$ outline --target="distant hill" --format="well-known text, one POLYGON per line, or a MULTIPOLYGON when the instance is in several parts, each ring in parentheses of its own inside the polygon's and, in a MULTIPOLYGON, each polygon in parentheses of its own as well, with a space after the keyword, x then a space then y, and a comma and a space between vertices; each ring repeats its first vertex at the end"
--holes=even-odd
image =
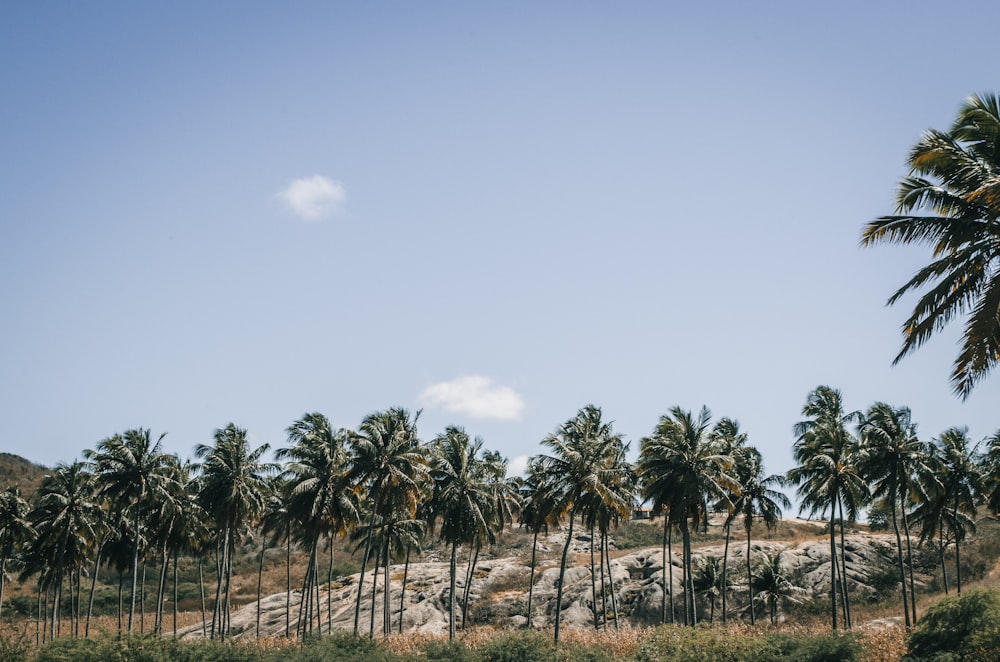
POLYGON ((0 489, 5 489, 12 485, 18 485, 21 489, 22 495, 29 499, 40 485, 42 479, 49 469, 41 465, 36 464, 20 456, 0 451, 0 489))

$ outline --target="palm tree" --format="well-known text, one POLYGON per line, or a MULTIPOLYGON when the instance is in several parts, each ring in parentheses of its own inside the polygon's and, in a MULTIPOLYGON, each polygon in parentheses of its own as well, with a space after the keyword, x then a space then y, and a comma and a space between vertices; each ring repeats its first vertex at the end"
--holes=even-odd
POLYGON ((562 552, 555 610, 554 641, 558 647, 566 564, 573 536, 574 521, 578 515, 583 515, 598 501, 610 502, 619 499, 613 492, 619 469, 616 463, 624 445, 620 435, 614 433, 612 423, 603 421, 601 409, 593 405, 587 405, 574 417, 559 427, 557 431, 544 439, 541 444, 551 450, 551 455, 539 455, 536 460, 544 471, 551 476, 560 492, 558 500, 561 510, 568 513, 569 523, 566 540, 562 552))
MULTIPOLYGON (((739 458, 735 464, 735 471, 739 485, 732 508, 737 517, 742 519, 747 538, 746 559, 750 604, 754 604, 754 586, 751 567, 751 533, 754 522, 760 520, 769 529, 773 529, 780 520, 783 508, 791 508, 791 503, 785 494, 775 489, 785 484, 784 477, 779 475, 764 476, 761 453, 754 447, 743 447, 737 451, 739 458)), ((755 610, 751 608, 751 624, 756 624, 755 610)))
POLYGON ((229 625, 230 591, 232 568, 232 555, 237 537, 263 512, 267 499, 269 486, 268 477, 277 470, 277 465, 260 461, 270 444, 263 444, 255 449, 250 448, 246 430, 230 423, 225 427, 214 431, 214 445, 199 444, 195 450, 195 456, 202 460, 199 466, 198 489, 199 501, 216 526, 217 547, 220 560, 211 635, 213 639, 217 630, 221 639, 225 639, 229 625))
POLYGON ((806 592, 803 588, 794 585, 791 576, 782 563, 781 552, 772 558, 764 554, 756 573, 752 575, 751 584, 757 597, 751 601, 750 606, 751 613, 755 611, 757 602, 763 604, 770 614, 770 621, 773 626, 777 621, 777 616, 780 604, 787 602, 797 603, 801 601, 797 596, 806 592))
POLYGON ((888 304, 894 304, 910 291, 927 287, 903 327, 904 343, 894 363, 917 348, 956 317, 966 315, 961 350, 954 364, 951 382, 959 396, 966 399, 975 385, 996 365, 1000 352, 1000 197, 1000 100, 994 93, 968 96, 949 131, 928 130, 908 154, 909 175, 898 184, 896 215, 877 218, 864 228, 861 245, 922 243, 932 247, 934 260, 919 271, 890 297, 888 304))
POLYGON ((669 414, 662 416, 652 436, 641 440, 640 457, 637 469, 645 497, 653 501, 654 509, 667 512, 671 523, 678 526, 683 536, 683 572, 685 604, 685 624, 696 625, 696 615, 693 586, 693 569, 691 561, 691 530, 708 522, 709 501, 725 501, 728 491, 738 491, 738 483, 730 473, 734 464, 732 456, 724 454, 723 449, 711 427, 711 412, 704 406, 697 417, 679 407, 673 407, 669 414))
MULTIPOLYGON (((826 386, 819 386, 810 393, 802 411, 809 419, 796 424, 794 428, 797 439, 793 447, 794 460, 799 464, 787 473, 788 482, 798 485, 797 493, 801 500, 800 510, 808 510, 812 514, 830 511, 831 591, 831 616, 833 629, 837 630, 838 565, 836 551, 836 533, 837 507, 846 508, 851 519, 855 519, 867 488, 859 474, 856 464, 857 458, 856 443, 848 431, 847 424, 855 419, 857 415, 844 413, 840 391, 826 386)), ((843 513, 840 518, 842 537, 844 520, 843 513)), ((845 626, 849 624, 845 616, 845 626)))
POLYGON ((931 443, 933 459, 941 471, 940 476, 944 492, 947 496, 945 511, 946 522, 951 529, 955 543, 956 587, 960 595, 962 586, 960 553, 961 543, 967 534, 975 531, 975 515, 978 496, 982 491, 983 480, 976 459, 976 451, 971 445, 966 428, 949 428, 931 443))
POLYGON ((149 429, 131 429, 98 442, 96 450, 84 450, 84 456, 91 464, 96 472, 99 492, 109 501, 113 510, 126 514, 131 525, 133 544, 128 632, 132 632, 138 586, 138 568, 140 552, 144 542, 142 519, 144 512, 148 512, 148 503, 158 501, 168 482, 169 457, 161 452, 163 433, 153 443, 149 429))
MULTIPOLYGON (((312 586, 318 586, 317 550, 321 537, 325 535, 329 539, 343 534, 358 521, 358 504, 347 480, 348 458, 345 444, 351 433, 346 430, 335 431, 326 417, 318 413, 304 415, 287 429, 290 447, 277 450, 276 459, 290 459, 284 471, 288 498, 287 506, 290 517, 297 522, 310 560, 303 588, 303 601, 309 604, 305 621, 311 623, 313 606, 319 614, 319 604, 312 605, 312 586)), ((333 545, 330 544, 327 584, 331 581, 330 573, 333 565, 333 545)), ((331 613, 328 592, 327 615, 331 613)))
MULTIPOLYGON (((411 419, 409 412, 401 408, 394 408, 374 413, 363 419, 357 434, 350 436, 350 468, 347 477, 357 493, 363 493, 368 516, 364 551, 355 608, 354 632, 357 636, 365 572, 372 553, 371 542, 377 528, 374 524, 390 513, 407 512, 412 519, 416 516, 421 488, 427 476, 427 462, 418 437, 416 425, 420 411, 411 419)), ((385 549, 376 549, 376 558, 382 558, 385 549)))
POLYGON ((908 408, 895 408, 885 403, 877 402, 870 407, 864 415, 859 425, 859 435, 861 439, 861 450, 859 458, 859 471, 871 487, 872 497, 883 500, 890 510, 891 520, 897 543, 897 554, 902 592, 905 626, 909 630, 916 617, 914 585, 907 506, 918 474, 927 472, 926 461, 928 452, 925 444, 917 438, 916 428, 908 408), (906 539, 906 555, 909 560, 910 602, 908 609, 904 555, 897 516, 901 512, 906 539))
POLYGON ((52 473, 44 478, 39 489, 37 507, 31 511, 29 518, 38 532, 28 553, 22 579, 37 573, 42 575, 40 582, 52 589, 51 636, 56 637, 61 621, 60 609, 64 580, 68 569, 70 578, 70 591, 72 595, 74 574, 86 562, 88 549, 96 538, 94 527, 100 516, 101 507, 94 494, 94 477, 83 462, 75 462, 69 465, 58 465, 52 473))
MULTIPOLYGON (((742 452, 747 442, 747 435, 740 430, 738 421, 724 416, 716 425, 714 432, 722 448, 723 453, 731 456, 734 460, 734 473, 738 478, 745 469, 741 468, 740 463, 752 456, 742 452)), ((725 625, 728 618, 728 580, 729 576, 728 565, 729 550, 732 525, 737 516, 737 511, 732 505, 739 495, 735 492, 728 495, 722 504, 716 504, 726 511, 727 515, 724 523, 725 537, 724 551, 722 559, 722 575, 724 579, 722 590, 722 620, 725 625)))
POLYGON ((7 565, 8 560, 12 557, 21 545, 31 540, 35 535, 35 530, 28 518, 29 508, 28 503, 23 499, 17 486, 11 486, 0 494, 0 609, 2 609, 7 565))
POLYGON ((727 583, 722 569, 723 565, 717 557, 704 557, 695 569, 693 583, 695 592, 708 597, 710 604, 710 623, 714 623, 714 618, 716 603, 723 591, 723 587, 727 583))
POLYGON ((530 629, 533 625, 533 593, 536 564, 537 541, 540 533, 548 533, 549 527, 558 524, 560 514, 558 489, 554 484, 553 477, 548 475, 537 458, 532 458, 528 463, 526 471, 527 475, 521 486, 521 493, 523 506, 520 512, 520 524, 532 533, 532 555, 531 555, 526 627, 530 629))
POLYGON ((456 602, 457 549, 459 545, 471 543, 480 532, 488 529, 490 512, 494 505, 492 492, 485 472, 478 456, 482 446, 481 438, 471 441, 462 428, 451 426, 432 441, 431 462, 431 478, 433 482, 433 495, 428 506, 430 520, 438 529, 440 539, 451 546, 450 566, 449 615, 449 640, 454 640, 456 628, 455 610, 456 602))

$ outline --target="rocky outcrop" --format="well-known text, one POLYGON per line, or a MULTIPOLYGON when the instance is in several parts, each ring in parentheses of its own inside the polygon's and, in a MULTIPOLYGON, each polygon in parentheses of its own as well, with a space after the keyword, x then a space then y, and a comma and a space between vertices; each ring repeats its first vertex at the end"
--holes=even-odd
MULTIPOLYGON (((681 558, 675 547, 672 566, 665 571, 660 548, 646 548, 618 554, 604 570, 605 594, 601 594, 602 571, 596 570, 592 585, 588 535, 573 539, 574 563, 566 569, 561 622, 564 627, 594 627, 593 584, 597 586, 597 617, 615 618, 614 604, 622 620, 634 625, 659 623, 665 586, 676 598, 678 614, 681 609, 682 577, 681 558), (609 590, 614 586, 614 603, 609 590)), ((530 568, 523 557, 480 560, 471 583, 468 615, 469 623, 516 626, 526 623, 530 568)), ((390 566, 390 620, 393 632, 398 630, 401 617, 403 631, 448 632, 449 614, 449 563, 434 561, 410 564, 403 611, 399 608, 403 566, 390 566)), ((781 563, 805 597, 821 598, 830 594, 829 538, 821 536, 801 542, 771 541, 753 542, 751 560, 780 555, 781 563)), ((876 593, 870 578, 891 568, 895 558, 894 546, 888 535, 854 534, 846 538, 846 563, 852 599, 865 599, 876 593)), ((352 575, 320 588, 321 618, 313 627, 323 632, 353 629, 358 575, 352 575)), ((553 623, 559 572, 558 561, 547 560, 536 569, 532 621, 537 628, 553 623)), ((375 594, 375 613, 372 619, 372 577, 370 572, 365 576, 359 631, 382 633, 385 596, 381 571, 375 594)), ((729 595, 731 613, 738 614, 745 608, 746 547, 734 539, 729 551, 728 565, 735 588, 729 595)), ((286 630, 286 592, 261 599, 260 636, 281 635, 286 630)), ((257 602, 249 603, 231 615, 232 637, 254 636, 257 631, 257 602)), ((695 567, 706 557, 722 557, 723 546, 703 546, 692 552, 695 567)), ((288 618, 293 631, 299 619, 301 591, 292 591, 288 618)), ((457 596, 459 623, 461 618, 461 599, 465 589, 464 565, 460 565, 457 596)), ((556 533, 543 543, 547 549, 558 550, 566 538, 556 533)), ((181 637, 201 637, 201 624, 180 630, 181 637)), ((708 602, 699 598, 699 609, 708 615, 708 602)))

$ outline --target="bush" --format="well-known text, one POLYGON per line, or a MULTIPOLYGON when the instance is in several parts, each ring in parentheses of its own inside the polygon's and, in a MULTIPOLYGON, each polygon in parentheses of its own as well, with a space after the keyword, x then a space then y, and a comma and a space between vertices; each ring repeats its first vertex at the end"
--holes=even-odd
POLYGON ((819 635, 774 633, 763 635, 746 635, 736 636, 726 630, 661 626, 652 637, 641 646, 636 658, 637 662, 846 662, 859 659, 863 647, 855 636, 834 633, 819 635))
POLYGON ((454 641, 450 642, 438 641, 433 641, 426 644, 422 649, 423 659, 438 662, 475 662, 476 656, 462 642, 454 641))
POLYGON ((537 632, 509 632, 500 635, 483 644, 478 651, 481 662, 554 662, 556 658, 555 650, 552 643, 547 636, 537 632))
POLYGON ((396 662, 402 659, 386 648, 367 638, 358 637, 349 632, 343 632, 315 638, 308 641, 297 656, 292 656, 286 651, 280 651, 276 660, 293 659, 297 662, 396 662))
POLYGON ((943 662, 947 660, 972 659, 979 661, 1000 660, 1000 591, 982 589, 969 591, 962 595, 945 598, 931 606, 908 638, 908 660, 937 660, 943 662))

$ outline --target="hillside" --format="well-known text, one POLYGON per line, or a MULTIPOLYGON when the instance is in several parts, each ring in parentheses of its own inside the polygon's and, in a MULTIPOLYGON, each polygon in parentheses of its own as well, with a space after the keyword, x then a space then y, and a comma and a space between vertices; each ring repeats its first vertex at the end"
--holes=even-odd
POLYGON ((4 452, 0 452, 0 489, 5 489, 10 486, 15 485, 19 486, 23 495, 30 498, 40 484, 43 477, 49 471, 46 467, 34 463, 18 455, 4 452))

